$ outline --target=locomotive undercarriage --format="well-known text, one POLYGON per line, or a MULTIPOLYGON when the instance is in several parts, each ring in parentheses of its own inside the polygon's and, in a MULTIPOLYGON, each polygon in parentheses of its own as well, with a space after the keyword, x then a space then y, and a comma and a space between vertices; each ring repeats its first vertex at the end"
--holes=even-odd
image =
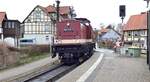
POLYGON ((53 45, 52 48, 52 53, 53 53, 52 57, 55 57, 57 54, 59 58, 62 63, 68 64, 79 63, 83 60, 85 60, 89 58, 91 55, 92 57, 93 52, 93 48, 95 48, 95 43, 87 43, 83 44, 76 44, 62 45, 53 45))

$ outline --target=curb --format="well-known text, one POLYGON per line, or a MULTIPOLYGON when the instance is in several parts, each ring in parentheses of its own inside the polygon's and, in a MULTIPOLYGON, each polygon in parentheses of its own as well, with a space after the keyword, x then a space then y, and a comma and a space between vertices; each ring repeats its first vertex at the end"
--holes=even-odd
POLYGON ((89 71, 87 71, 77 80, 75 81, 78 82, 85 82, 89 79, 90 75, 94 72, 100 63, 101 63, 104 56, 104 53, 101 53, 101 57, 100 55, 98 59, 88 70, 89 71))

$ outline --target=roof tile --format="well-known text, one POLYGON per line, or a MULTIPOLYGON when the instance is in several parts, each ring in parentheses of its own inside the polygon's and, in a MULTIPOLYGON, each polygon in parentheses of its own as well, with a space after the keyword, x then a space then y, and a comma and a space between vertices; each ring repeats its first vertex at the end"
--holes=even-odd
POLYGON ((147 29, 147 14, 146 13, 142 13, 137 15, 132 15, 129 19, 127 23, 127 25, 126 23, 123 29, 125 31, 132 30, 136 30, 147 29))
POLYGON ((52 12, 56 12, 56 10, 54 6, 50 5, 44 8, 48 11, 47 12, 51 13, 52 12))
MULTIPOLYGON (((70 6, 60 6, 60 11, 59 11, 61 15, 70 13, 70 6)), ((55 7, 51 5, 50 5, 46 7, 45 6, 45 10, 47 10, 47 12, 51 13, 52 12, 56 12, 56 7, 55 7)), ((43 8, 44 8, 44 7, 43 6, 43 8)))
POLYGON ((0 23, 3 23, 1 22, 5 19, 6 13, 6 12, 0 12, 0 23))

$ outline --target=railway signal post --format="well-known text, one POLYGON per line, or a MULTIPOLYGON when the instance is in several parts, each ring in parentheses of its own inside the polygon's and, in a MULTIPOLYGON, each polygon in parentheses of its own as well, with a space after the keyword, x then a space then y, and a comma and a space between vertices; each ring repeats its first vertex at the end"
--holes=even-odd
POLYGON ((120 16, 122 21, 121 25, 122 29, 121 28, 122 34, 121 38, 122 42, 124 41, 124 37, 123 28, 123 21, 126 15, 126 6, 124 5, 120 5, 119 8, 119 16, 120 16))
POLYGON ((120 5, 119 8, 119 16, 121 17, 122 21, 123 24, 123 21, 126 15, 126 9, 125 11, 126 7, 125 5, 120 5))
POLYGON ((58 23, 59 20, 59 7, 60 1, 58 0, 56 0, 57 7, 56 8, 57 14, 57 18, 56 19, 58 23))

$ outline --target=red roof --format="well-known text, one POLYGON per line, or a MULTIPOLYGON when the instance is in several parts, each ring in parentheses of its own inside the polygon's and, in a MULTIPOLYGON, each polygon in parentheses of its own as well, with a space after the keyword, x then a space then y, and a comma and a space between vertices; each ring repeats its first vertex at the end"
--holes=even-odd
MULTIPOLYGON (((60 9, 60 11, 59 11, 61 15, 70 13, 70 6, 61 6, 60 9)), ((54 6, 50 5, 46 7, 45 6, 45 10, 50 13, 52 12, 56 12, 56 8, 54 6)), ((43 6, 43 8, 44 8, 44 7, 43 6)))
POLYGON ((100 35, 108 32, 109 30, 109 29, 101 27, 100 31, 97 33, 100 34, 100 35))
POLYGON ((60 14, 64 15, 62 14, 66 14, 70 13, 70 6, 61 6, 60 9, 60 14))
POLYGON ((133 30, 138 30, 147 29, 147 14, 146 13, 142 13, 137 15, 132 15, 129 19, 127 23, 127 25, 126 23, 123 29, 124 31, 133 30))
POLYGON ((6 13, 5 12, 0 12, 0 23, 3 23, 1 22, 5 19, 6 13))
POLYGON ((45 6, 46 11, 50 13, 52 12, 56 12, 56 10, 54 6, 50 5, 46 7, 45 6))
POLYGON ((99 31, 102 33, 105 33, 109 31, 109 29, 103 28, 99 31))

